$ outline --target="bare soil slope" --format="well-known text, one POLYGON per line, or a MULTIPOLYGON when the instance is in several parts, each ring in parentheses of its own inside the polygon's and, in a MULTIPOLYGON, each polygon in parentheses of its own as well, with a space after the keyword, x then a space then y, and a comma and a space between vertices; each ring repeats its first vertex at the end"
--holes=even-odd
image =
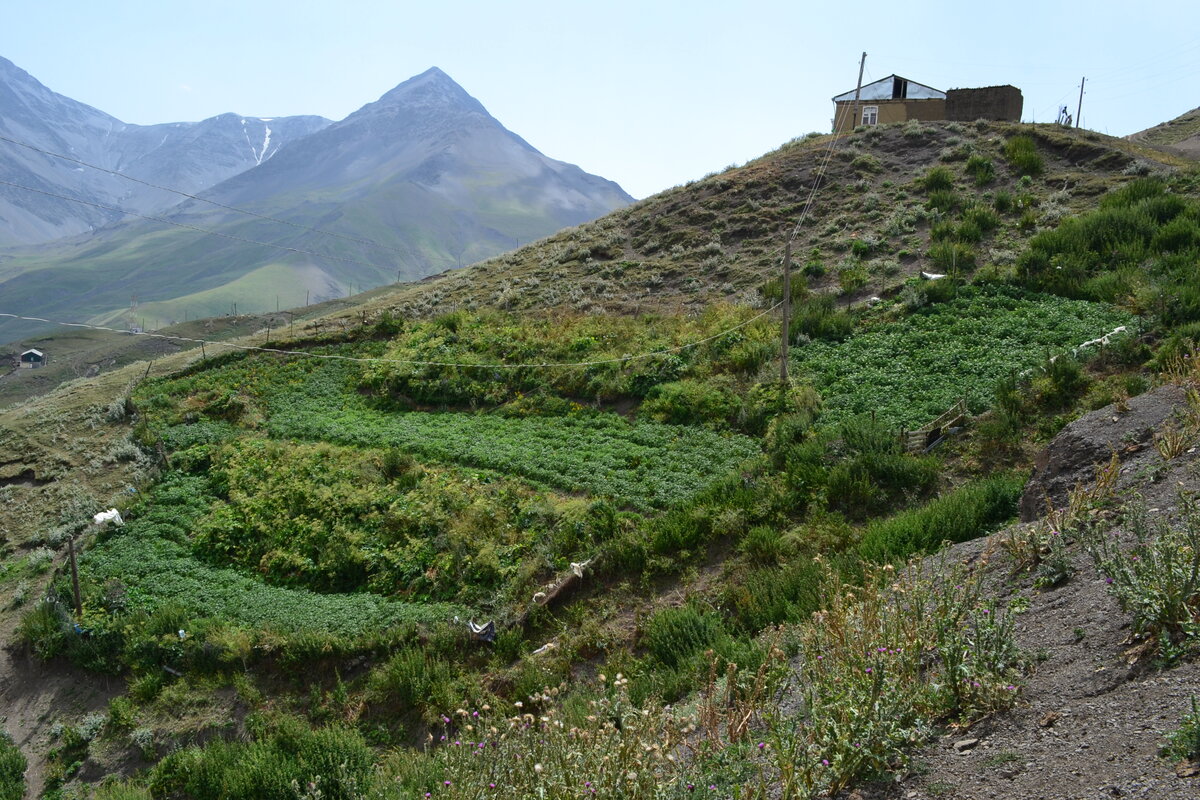
MULTIPOLYGON (((1018 642, 1038 660, 1015 710, 977 723, 970 729, 952 730, 917 755, 915 774, 891 786, 864 793, 873 798, 933 798, 1033 800, 1078 800, 1107 797, 1183 799, 1200 797, 1200 779, 1157 755, 1167 732, 1177 729, 1193 695, 1200 695, 1200 664, 1194 660, 1166 670, 1156 668, 1131 638, 1130 616, 1122 610, 1081 545, 1072 545, 1073 576, 1057 588, 1035 589, 1031 575, 1014 572, 1014 561, 1000 544, 1021 526, 958 546, 953 556, 983 571, 998 597, 1027 599, 1029 606, 1018 622, 1018 642)), ((1196 448, 1168 461, 1143 436, 1147 420, 1166 420, 1186 402, 1178 387, 1166 386, 1130 401, 1128 412, 1110 406, 1083 417, 1065 429, 1048 447, 1043 463, 1075 464, 1054 474, 1053 487, 1092 482, 1097 462, 1061 456, 1086 452, 1103 453, 1097 461, 1107 461, 1110 443, 1128 437, 1141 443, 1118 451, 1121 464, 1115 502, 1143 502, 1151 517, 1178 518, 1179 493, 1200 491, 1200 456, 1196 448)), ((1112 532, 1121 538, 1131 535, 1118 524, 1112 532)), ((1030 492, 1041 489, 1036 474, 1030 492)))

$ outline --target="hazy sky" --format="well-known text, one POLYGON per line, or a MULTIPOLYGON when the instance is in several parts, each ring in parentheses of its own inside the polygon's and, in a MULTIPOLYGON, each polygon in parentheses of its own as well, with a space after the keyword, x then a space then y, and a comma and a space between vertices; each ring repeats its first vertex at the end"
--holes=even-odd
POLYGON ((1011 83, 1024 91, 1026 121, 1052 121, 1060 104, 1076 108, 1080 78, 1088 76, 1082 116, 1084 126, 1115 135, 1132 133, 1200 105, 1200 1, 1158 0, 1152 3, 1006 0, 985 4, 970 2, 734 2, 473 0, 433 3, 278 0, 40 0, 8 3, 0 33, 0 53, 58 92, 135 124, 196 120, 229 111, 248 116, 317 114, 338 120, 429 66, 441 67, 504 124, 546 154, 612 179, 638 198, 750 159, 800 134, 830 129, 832 96, 854 88, 861 51, 868 51, 865 82, 894 73, 942 89, 1011 83))

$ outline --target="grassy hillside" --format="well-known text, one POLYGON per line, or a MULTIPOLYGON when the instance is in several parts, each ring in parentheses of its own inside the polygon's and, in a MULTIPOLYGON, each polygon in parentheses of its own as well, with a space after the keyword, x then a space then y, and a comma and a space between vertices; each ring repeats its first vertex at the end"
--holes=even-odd
POLYGON ((988 596, 977 579, 951 566, 905 570, 906 560, 993 530, 1012 517, 1035 451, 1078 415, 1141 394, 1200 339, 1200 174, 1137 144, 1050 126, 908 124, 861 131, 837 142, 818 136, 463 271, 381 292, 271 336, 296 355, 255 352, 165 354, 147 378, 137 363, 0 412, 6 564, 0 580, 11 636, 49 664, 125 677, 129 685, 97 720, 50 710, 65 723, 48 749, 28 748, 53 792, 114 774, 113 797, 267 797, 319 791, 326 797, 574 795, 592 788, 606 796, 810 796, 833 793, 903 765, 910 749, 942 726, 967 724, 1013 705, 1032 661, 1013 644, 1014 609, 988 596), (796 247, 791 382, 778 381, 779 327, 777 261, 830 144, 833 156, 796 247), (929 452, 904 448, 899 429, 922 426, 965 397, 964 429, 929 452), (62 552, 67 537, 80 534, 83 613, 76 616, 62 552), (112 503, 125 513, 125 527, 90 532, 85 518, 112 503), (494 642, 473 638, 466 621, 495 623, 494 642))

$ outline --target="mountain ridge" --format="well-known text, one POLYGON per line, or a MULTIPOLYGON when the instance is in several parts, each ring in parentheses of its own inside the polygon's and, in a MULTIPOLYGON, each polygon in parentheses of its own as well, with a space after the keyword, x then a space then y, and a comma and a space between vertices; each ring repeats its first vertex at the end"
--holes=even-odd
MULTIPOLYGON (((284 307, 346 295, 351 287, 372 287, 471 263, 626 205, 634 199, 613 182, 545 156, 490 115, 482 104, 436 66, 402 83, 338 122, 289 138, 269 150, 273 130, 310 125, 313 118, 264 119, 222 115, 203 122, 255 155, 256 163, 194 193, 213 203, 251 211, 257 218, 191 199, 151 215, 169 217, 169 225, 145 220, 114 220, 102 215, 73 238, 11 250, 0 264, 0 288, 25 307, 59 318, 113 320, 133 294, 156 303, 149 316, 163 321, 218 314, 236 304, 259 311, 275 307, 276 296, 284 307), (56 284, 80 289, 67 297, 47 289, 56 284), (284 219, 293 227, 281 228, 266 218, 284 219), (314 229, 338 233, 332 238, 314 229)), ((0 325, 0 337, 26 334, 29 327, 0 325)))

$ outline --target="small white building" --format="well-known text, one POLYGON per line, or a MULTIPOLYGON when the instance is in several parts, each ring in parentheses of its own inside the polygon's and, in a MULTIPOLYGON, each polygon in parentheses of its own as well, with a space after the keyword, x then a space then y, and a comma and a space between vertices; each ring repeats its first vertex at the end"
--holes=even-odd
POLYGON ((46 357, 44 353, 36 349, 30 349, 20 354, 19 361, 19 366, 26 369, 39 368, 45 365, 46 361, 46 357))

